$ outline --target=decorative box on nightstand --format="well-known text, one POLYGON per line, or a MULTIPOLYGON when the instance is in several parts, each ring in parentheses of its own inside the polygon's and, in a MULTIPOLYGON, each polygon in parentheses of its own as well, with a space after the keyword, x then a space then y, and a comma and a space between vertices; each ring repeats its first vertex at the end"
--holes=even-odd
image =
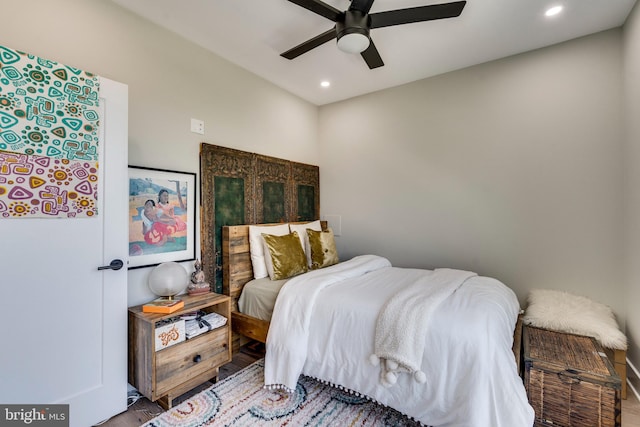
POLYGON ((161 324, 157 321, 155 328, 154 347, 156 352, 184 341, 186 339, 185 330, 185 320, 172 318, 173 319, 167 319, 167 323, 161 324))
POLYGON ((186 295, 179 296, 185 303, 184 308, 171 314, 143 313, 142 306, 129 307, 129 357, 128 370, 129 382, 151 401, 157 401, 164 409, 170 409, 174 398, 211 379, 217 379, 219 367, 231 361, 230 300, 228 296, 212 293, 192 296, 186 295), (162 321, 196 311, 208 313, 216 312, 228 319, 225 325, 202 334, 156 351, 156 327, 162 327, 162 321))

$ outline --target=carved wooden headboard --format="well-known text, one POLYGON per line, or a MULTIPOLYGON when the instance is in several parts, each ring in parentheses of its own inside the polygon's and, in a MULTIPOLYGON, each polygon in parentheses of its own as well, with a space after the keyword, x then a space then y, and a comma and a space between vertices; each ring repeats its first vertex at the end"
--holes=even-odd
POLYGON ((200 215, 201 223, 201 255, 204 273, 215 292, 222 292, 223 287, 222 260, 222 226, 237 224, 278 223, 301 221, 311 221, 319 218, 320 207, 319 174, 319 167, 238 150, 202 143, 200 151, 201 209, 200 215))

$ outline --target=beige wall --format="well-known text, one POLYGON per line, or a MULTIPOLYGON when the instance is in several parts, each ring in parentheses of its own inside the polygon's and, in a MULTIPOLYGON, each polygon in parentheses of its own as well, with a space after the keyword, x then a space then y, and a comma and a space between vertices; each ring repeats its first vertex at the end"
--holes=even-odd
MULTIPOLYGON (((0 44, 89 71, 126 84, 129 88, 129 164, 199 173, 199 143, 204 142, 317 165, 319 149, 317 138, 317 107, 194 45, 131 14, 113 3, 102 0, 29 0, 28 7, 22 1, 3 4, 3 23, 0 27, 0 44), (191 117, 205 120, 205 136, 189 132, 191 117)), ((145 284, 150 268, 129 271, 129 301, 131 305, 145 302, 153 297, 145 284)), ((185 267, 192 271, 192 263, 185 263, 185 267)))
MULTIPOLYGON (((627 280, 626 287, 624 291, 627 315, 627 325, 626 332, 630 342, 628 356, 638 370, 640 367, 640 214, 640 67, 640 7, 637 3, 624 28, 624 82, 625 92, 624 96, 626 125, 626 144, 624 153, 626 177, 624 190, 625 202, 625 252, 627 280)), ((640 378, 632 374, 632 383, 636 390, 640 392, 640 378)))
POLYGON ((622 150, 623 131, 621 30, 613 30, 552 47, 465 69, 320 108, 322 212, 343 217, 338 249, 345 257, 369 251, 389 257, 396 266, 447 267, 467 269, 498 278, 514 289, 523 303, 530 288, 555 288, 586 295, 613 307, 623 324, 626 312, 621 240, 623 235, 622 150))

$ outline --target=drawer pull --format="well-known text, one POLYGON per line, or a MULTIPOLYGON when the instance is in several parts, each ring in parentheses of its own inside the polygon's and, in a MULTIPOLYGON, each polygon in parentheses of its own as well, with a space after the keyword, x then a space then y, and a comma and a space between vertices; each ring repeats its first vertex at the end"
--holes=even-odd
POLYGON ((195 363, 199 363, 202 359, 201 355, 197 355, 195 356, 194 356, 193 360, 195 363))
POLYGON ((567 370, 559 372, 557 374, 559 378, 563 383, 568 384, 579 384, 582 380, 578 377, 579 373, 578 372, 572 369, 567 369, 567 370))

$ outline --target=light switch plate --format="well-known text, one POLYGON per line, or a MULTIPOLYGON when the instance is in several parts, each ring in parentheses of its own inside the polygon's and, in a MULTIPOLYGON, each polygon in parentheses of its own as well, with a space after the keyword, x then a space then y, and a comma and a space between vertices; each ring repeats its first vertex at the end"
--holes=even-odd
POLYGON ((191 121, 191 132, 200 134, 204 135, 204 121, 192 118, 191 121))

